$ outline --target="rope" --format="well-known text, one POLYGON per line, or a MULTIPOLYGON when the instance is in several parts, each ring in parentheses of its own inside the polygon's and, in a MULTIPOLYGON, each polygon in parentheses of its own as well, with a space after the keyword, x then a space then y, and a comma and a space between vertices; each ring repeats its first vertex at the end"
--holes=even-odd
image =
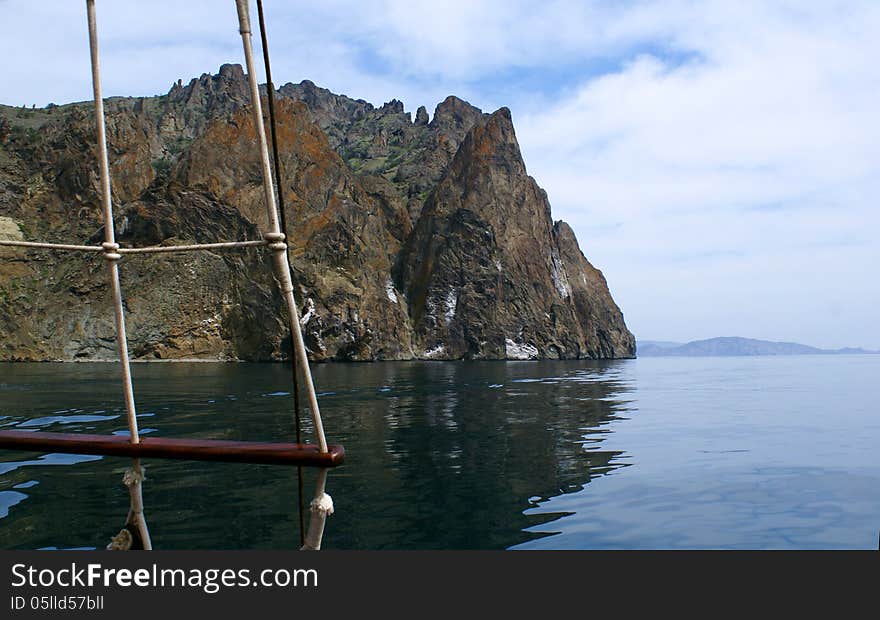
MULTIPOLYGON (((171 253, 175 252, 208 251, 219 249, 230 249, 246 247, 256 247, 268 245, 268 241, 264 240, 253 240, 186 245, 152 246, 129 248, 117 247, 115 251, 120 254, 171 253)), ((102 252, 106 249, 101 245, 91 246, 22 241, 0 240, 0 246, 4 246, 69 251, 96 252, 102 252)))
MULTIPOLYGON (((262 0, 257 0, 258 17, 267 85, 269 117, 275 180, 281 228, 287 238, 290 238, 285 209, 281 166, 278 148, 277 128, 275 110, 274 86, 271 75, 271 68, 262 0)), ((291 350, 293 393, 296 439, 297 443, 302 443, 301 432, 301 416, 296 358, 296 347, 292 330, 289 335, 291 350)), ((297 471, 298 495, 298 507, 300 538, 301 545, 305 544, 303 475, 302 467, 298 466, 297 471)), ((290 263, 289 246, 287 252, 288 263, 290 263)))
POLYGON ((33 242, 5 240, 0 240, 0 246, 5 246, 29 248, 72 251, 93 252, 102 252, 105 250, 100 246, 90 246, 33 242))
POLYGON ((127 254, 161 253, 199 251, 208 251, 218 249, 227 249, 247 247, 267 246, 266 240, 252 240, 250 241, 223 242, 187 245, 156 246, 152 246, 133 248, 125 248, 119 249, 120 253, 127 254))
POLYGON ((315 551, 320 550, 327 516, 333 515, 334 509, 333 501, 330 495, 325 492, 326 479, 328 470, 323 468, 319 471, 314 500, 310 504, 310 511, 311 515, 308 532, 305 542, 300 550, 311 550, 315 551))
POLYGON ((130 496, 130 512, 126 523, 136 528, 141 540, 144 550, 152 550, 152 545, 150 536, 144 514, 142 491, 142 483, 145 478, 144 470, 140 463, 140 459, 133 459, 131 468, 126 471, 123 477, 124 484, 128 487, 130 496))
POLYGON ((127 469, 123 476, 123 482, 129 491, 130 499, 130 506, 125 525, 106 547, 107 550, 116 551, 125 551, 135 549, 152 550, 152 545, 143 510, 142 483, 146 477, 143 468, 140 464, 140 459, 133 459, 131 468, 127 469))
MULTIPOLYGON (((99 160, 101 191, 104 218, 105 240, 101 245, 108 267, 112 292, 118 344, 123 378, 123 389, 131 443, 136 444, 140 442, 131 376, 125 325, 124 310, 119 279, 118 262, 121 257, 115 238, 103 102, 101 91, 96 18, 95 11, 95 0, 86 0, 87 9, 92 77, 94 96, 97 141, 99 152, 99 160)), ((143 512, 143 504, 141 490, 141 482, 143 475, 139 459, 132 459, 132 476, 127 476, 126 484, 130 489, 131 513, 146 550, 151 548, 150 538, 143 512)))
POLYGON ((261 157, 264 191, 271 232, 264 233, 264 238, 270 241, 268 248, 273 251, 272 256, 275 277, 286 302, 290 327, 293 334, 297 361, 303 376, 315 432, 321 452, 327 452, 327 445, 319 409, 299 320, 299 315, 293 295, 293 287, 287 255, 287 246, 284 241, 285 235, 280 231, 278 214, 275 199, 259 90, 253 58, 248 0, 236 0, 240 29, 244 51, 251 97, 253 114, 261 157))
POLYGON ((95 0, 86 0, 87 7, 92 75, 94 94, 97 139, 99 154, 101 193, 104 216, 105 242, 101 245, 107 259, 115 313, 118 346, 120 355, 123 377, 123 388, 129 428, 132 443, 139 443, 139 437, 128 353, 124 313, 119 278, 118 261, 122 256, 118 253, 119 247, 115 240, 109 170, 105 129, 105 121, 99 69, 97 31, 95 12, 95 0))

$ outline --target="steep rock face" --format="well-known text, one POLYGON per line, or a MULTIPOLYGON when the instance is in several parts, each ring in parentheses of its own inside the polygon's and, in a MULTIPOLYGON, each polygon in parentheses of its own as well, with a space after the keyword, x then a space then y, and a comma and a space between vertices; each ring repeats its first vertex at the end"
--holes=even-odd
POLYGON ((634 354, 635 340, 624 323, 622 313, 612 298, 603 274, 591 264, 580 250, 573 230, 564 221, 557 221, 554 226, 554 239, 557 247, 569 293, 568 297, 572 320, 577 329, 581 357, 602 358, 628 357, 634 354))
MULTIPOLYGON (((453 96, 438 105, 431 120, 423 107, 412 117, 396 99, 379 108, 303 83, 282 86, 277 106, 286 214, 294 233, 291 243, 292 264, 310 357, 317 360, 431 359, 632 356, 635 346, 602 276, 585 260, 569 227, 552 223, 546 195, 526 173, 507 109, 489 115, 453 96)), ((218 73, 173 85, 168 95, 150 98, 112 98, 105 103, 117 234, 122 245, 137 246, 259 238, 267 223, 259 163, 244 74, 238 65, 224 65, 218 73)), ((246 250, 178 255, 129 255, 121 263, 131 354, 140 358, 283 359, 288 353, 281 306, 264 251, 246 250)), ((0 107, 0 237, 95 244, 103 238, 95 154, 93 113, 89 104, 73 104, 36 111, 0 107)), ((99 256, 0 249, 0 359, 114 359, 116 355, 105 263, 99 256)))
POLYGON ((408 299, 416 344, 423 356, 460 358, 627 357, 633 344, 620 313, 611 300, 601 275, 582 258, 569 228, 553 227, 546 195, 525 171, 508 109, 502 108, 468 131, 445 177, 431 194, 397 264, 396 280, 408 299), (573 287, 572 277, 584 282, 573 287), (601 317, 602 327, 594 325, 601 317))
MULTIPOLYGON (((411 357, 406 314, 399 304, 391 300, 387 292, 391 262, 400 247, 400 237, 408 233, 408 219, 393 205, 382 204, 373 187, 365 188, 329 145, 326 135, 312 122, 305 104, 281 100, 276 108, 280 158, 286 182, 283 188, 288 223, 297 233, 290 243, 295 275, 304 302, 305 330, 315 359, 398 359, 411 357)), ((226 123, 215 123, 192 147, 171 176, 174 184, 205 192, 213 201, 232 206, 249 221, 265 231, 267 221, 254 125, 248 110, 241 109, 226 123)))

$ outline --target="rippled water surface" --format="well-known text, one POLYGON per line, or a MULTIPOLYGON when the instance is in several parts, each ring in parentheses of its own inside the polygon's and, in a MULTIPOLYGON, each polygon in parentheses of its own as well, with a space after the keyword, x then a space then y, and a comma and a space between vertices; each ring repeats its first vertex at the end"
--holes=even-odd
MULTIPOLYGON (((329 473, 328 488, 338 509, 326 525, 325 548, 364 549, 502 548, 530 549, 659 548, 876 548, 880 526, 880 416, 877 411, 880 356, 805 356, 769 358, 652 358, 614 362, 406 363, 318 365, 314 372, 329 440, 346 445, 346 465, 329 473)), ((150 460, 143 495, 156 548, 296 548, 298 541, 295 470, 286 467, 150 460)), ((121 479, 127 459, 0 451, 0 548, 102 548, 124 522, 129 501, 121 479)), ((293 440, 288 366, 276 364, 137 364, 134 370, 142 433, 160 436, 263 440, 293 440)), ((0 364, 0 428, 102 433, 125 433, 117 366, 110 364, 0 364)), ((307 493, 315 473, 306 469, 307 493)))

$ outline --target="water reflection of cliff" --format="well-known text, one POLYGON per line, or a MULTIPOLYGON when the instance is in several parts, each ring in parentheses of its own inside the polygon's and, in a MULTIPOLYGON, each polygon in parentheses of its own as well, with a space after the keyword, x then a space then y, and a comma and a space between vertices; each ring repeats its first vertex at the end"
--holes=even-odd
POLYGON ((340 547, 447 548, 504 548, 533 537, 522 529, 554 519, 555 515, 526 516, 522 512, 539 499, 582 488, 590 479, 622 465, 614 459, 621 453, 601 450, 601 438, 621 410, 621 399, 630 388, 621 375, 626 362, 610 363, 466 363, 393 364, 332 368, 334 378, 345 384, 375 384, 384 398, 366 398, 338 416, 331 414, 333 427, 361 437, 346 439, 350 451, 346 470, 333 478, 341 502, 357 502, 351 509, 340 511, 331 545, 340 547), (350 378, 335 377, 340 372, 353 374, 350 378), (348 488, 349 479, 360 483, 348 488))
MULTIPOLYGON (((347 464, 329 474, 328 488, 338 508, 327 524, 325 548, 361 549, 504 548, 535 537, 523 529, 552 520, 555 514, 523 515, 537 500, 580 489, 593 478, 622 465, 620 453, 601 449, 603 436, 626 408, 629 361, 613 362, 459 362, 320 365, 314 370, 329 440, 346 445, 347 464)), ((295 472, 289 468, 158 460, 146 462, 148 480, 144 493, 155 548, 298 548, 295 472)), ((291 438, 293 431, 288 394, 289 367, 275 364, 159 364, 134 367, 143 429, 160 435, 262 440, 291 438)), ((126 459, 74 458, 68 462, 35 454, 0 452, 0 501, 0 548, 101 547, 118 529, 128 498, 119 481, 126 459)), ((0 426, 76 432, 118 432, 125 427, 119 416, 119 388, 115 370, 107 365, 6 365, 0 397, 0 426)), ((306 471, 306 499, 311 496, 314 471, 306 471)))

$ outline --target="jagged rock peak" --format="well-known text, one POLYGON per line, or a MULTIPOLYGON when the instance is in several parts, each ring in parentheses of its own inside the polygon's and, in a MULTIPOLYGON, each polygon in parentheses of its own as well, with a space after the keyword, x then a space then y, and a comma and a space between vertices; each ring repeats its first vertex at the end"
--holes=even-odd
POLYGON ((220 67, 217 74, 204 73, 198 78, 192 78, 186 87, 182 87, 182 80, 178 80, 172 87, 171 91, 191 89, 198 85, 205 87, 212 87, 215 89, 229 86, 231 84, 244 84, 246 80, 245 72, 240 64, 227 64, 220 65, 220 67))
POLYGON ((461 174, 467 174, 464 170, 470 170, 475 173, 490 169, 495 169, 495 174, 503 174, 509 177, 517 175, 526 176, 526 171, 509 109, 504 107, 488 115, 484 115, 484 119, 475 124, 466 135, 453 161, 451 169, 461 174))
POLYGON ((497 110, 488 116, 484 122, 475 126, 472 133, 475 140, 487 140, 494 144, 505 144, 516 145, 517 149, 517 157, 519 147, 517 141, 510 111, 507 107, 502 107, 497 110))
POLYGON ((420 106, 416 113, 414 124, 418 126, 424 126, 428 125, 429 121, 427 111, 425 106, 420 106))
POLYGON ((366 109, 374 109, 374 106, 362 99, 354 99, 342 94, 336 94, 328 89, 320 87, 310 80, 304 79, 298 84, 288 82, 282 85, 278 90, 279 94, 304 102, 311 107, 316 104, 326 105, 329 101, 342 101, 357 105, 366 109))
POLYGON ((245 103, 249 96, 245 73, 240 64, 223 64, 216 75, 205 73, 198 78, 193 78, 186 86, 182 86, 181 80, 174 84, 168 94, 169 100, 174 103, 182 103, 192 106, 206 105, 209 110, 224 100, 224 102, 245 103))
POLYGON ((227 63, 220 66, 219 71, 219 78, 228 80, 237 81, 245 80, 245 74, 241 65, 236 63, 231 64, 227 63))
POLYGON ((458 129, 473 126, 483 115, 482 110, 455 96, 450 95, 436 107, 433 119, 430 124, 431 127, 440 128, 452 127, 458 129))
POLYGON ((382 106, 381 110, 386 112, 393 113, 404 114, 404 106, 403 102, 397 99, 392 99, 391 101, 387 102, 382 106))

